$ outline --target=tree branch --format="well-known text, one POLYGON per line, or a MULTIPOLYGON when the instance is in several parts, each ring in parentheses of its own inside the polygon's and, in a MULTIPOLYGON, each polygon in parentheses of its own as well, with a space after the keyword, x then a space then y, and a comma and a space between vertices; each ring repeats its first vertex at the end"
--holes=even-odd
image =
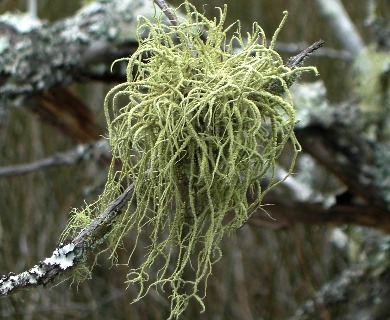
POLYGON ((375 228, 390 234, 390 215, 388 211, 383 209, 367 205, 352 204, 336 204, 327 209, 322 203, 298 202, 289 202, 280 200, 280 196, 276 197, 274 193, 265 199, 269 203, 275 203, 275 205, 267 205, 258 210, 251 217, 248 222, 255 225, 265 225, 277 228, 290 228, 298 224, 312 226, 331 225, 329 226, 346 225, 357 225, 375 228))
MULTIPOLYGON (((313 299, 305 303, 290 320, 307 320, 315 318, 318 319, 318 307, 326 309, 345 304, 347 301, 350 302, 351 287, 353 287, 368 281, 366 281, 366 271, 364 268, 356 269, 354 270, 346 270, 341 274, 339 278, 327 284, 317 293, 313 299)), ((356 319, 359 317, 358 314, 356 319)))
POLYGON ((102 139, 94 143, 90 143, 78 146, 74 149, 64 152, 57 153, 50 157, 31 163, 9 166, 0 168, 0 178, 2 178, 24 174, 45 169, 51 167, 66 165, 73 165, 81 161, 91 159, 104 159, 102 158, 111 159, 111 154, 107 140, 102 139))
MULTIPOLYGON (((349 62, 353 60, 352 55, 348 51, 344 50, 339 50, 331 48, 322 47, 321 50, 316 51, 312 53, 313 56, 322 58, 335 59, 349 62)), ((276 42, 275 46, 275 50, 281 53, 285 53, 290 55, 294 55, 298 54, 307 49, 308 45, 305 43, 290 43, 276 42)))
POLYGON ((170 6, 164 1, 166 0, 153 0, 164 13, 166 15, 170 22, 173 26, 177 26, 178 25, 178 21, 176 16, 174 12, 170 6))
POLYGON ((114 60, 110 53, 120 47, 136 42, 135 32, 129 32, 129 30, 136 30, 136 16, 141 14, 151 18, 154 13, 152 2, 146 1, 124 0, 114 0, 107 2, 95 2, 84 7, 72 17, 53 23, 49 23, 34 19, 6 14, 1 16, 0 23, 0 32, 4 40, 1 45, 5 46, 0 57, 0 109, 13 104, 23 102, 25 98, 47 91, 56 86, 64 86, 75 80, 80 80, 90 67, 103 62, 108 65, 114 60), (18 22, 23 18, 23 26, 28 26, 23 29, 18 22))
POLYGON ((82 230, 79 233, 73 240, 66 244, 60 244, 54 251, 51 257, 47 258, 27 271, 21 273, 17 275, 11 273, 5 276, 0 279, 0 296, 4 296, 26 289, 40 285, 45 285, 53 281, 59 276, 86 260, 87 256, 94 250, 96 246, 110 231, 110 226, 116 218, 121 214, 121 210, 129 200, 132 195, 134 187, 132 184, 117 198, 109 204, 105 210, 101 214, 82 230))
POLYGON ((362 39, 355 26, 351 20, 342 3, 340 0, 316 0, 317 5, 322 15, 323 15, 334 32, 335 37, 339 40, 340 45, 346 50, 350 52, 354 57, 358 55, 365 47, 364 43, 362 39))
POLYGON ((390 237, 374 230, 365 229, 364 232, 364 245, 359 253, 360 258, 351 258, 355 262, 353 267, 345 270, 331 281, 327 282, 311 299, 306 302, 298 309, 290 320, 303 320, 320 319, 319 314, 320 310, 326 310, 329 316, 323 319, 389 319, 390 315, 390 311, 388 303, 390 298, 390 270, 388 245, 390 242, 390 237))
POLYGON ((376 184, 374 175, 375 171, 374 154, 373 146, 366 141, 350 128, 340 126, 333 126, 327 129, 319 126, 309 126, 302 129, 296 130, 297 137, 301 144, 304 151, 308 153, 333 174, 357 197, 364 200, 365 204, 385 210, 387 206, 381 195, 381 193, 376 184))
POLYGON ((294 69, 303 65, 304 61, 317 50, 323 46, 324 42, 323 40, 319 40, 314 43, 302 51, 297 55, 290 58, 288 60, 285 65, 291 69, 294 69))

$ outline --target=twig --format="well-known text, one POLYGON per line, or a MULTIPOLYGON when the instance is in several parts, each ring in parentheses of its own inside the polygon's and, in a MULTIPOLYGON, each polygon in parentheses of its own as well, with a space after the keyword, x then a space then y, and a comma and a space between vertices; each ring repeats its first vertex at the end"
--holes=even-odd
POLYGON ((303 65, 304 61, 312 54, 317 50, 323 46, 324 42, 323 40, 319 40, 301 52, 299 54, 288 59, 286 66, 290 68, 290 69, 294 69, 303 65))
MULTIPOLYGON (((301 52, 297 55, 289 58, 285 65, 286 66, 291 69, 294 69, 303 65, 304 61, 324 44, 324 40, 319 40, 301 52)), ((269 84, 269 85, 266 89, 267 91, 277 95, 282 95, 284 92, 284 88, 279 80, 276 80, 269 84)), ((286 80, 289 87, 295 82, 299 75, 295 75, 286 80)))
POLYGON ((159 7, 167 17, 172 25, 175 26, 179 25, 178 24, 178 21, 176 16, 174 12, 171 8, 165 1, 166 0, 154 0, 154 1, 159 7))
MULTIPOLYGON (((331 48, 322 48, 319 51, 313 52, 313 56, 323 58, 336 59, 346 61, 352 61, 353 58, 349 51, 343 50, 339 50, 331 48)), ((276 42, 275 46, 275 50, 280 53, 285 53, 291 55, 301 53, 308 45, 305 43, 290 43, 276 42)))
POLYGON ((81 161, 93 158, 95 159, 108 158, 111 156, 109 148, 107 141, 102 139, 97 142, 77 146, 76 148, 65 152, 61 152, 57 153, 50 157, 31 163, 9 166, 0 168, 0 178, 4 178, 6 177, 20 175, 44 169, 49 167, 65 165, 73 165, 81 161))
POLYGON ((121 214, 121 210, 129 200, 133 193, 134 186, 132 183, 120 196, 110 203, 107 207, 101 214, 82 230, 79 233, 76 237, 67 244, 60 244, 54 251, 51 257, 47 258, 27 271, 21 273, 17 275, 12 273, 2 276, 0 280, 0 296, 5 296, 23 290, 40 285, 45 285, 53 281, 59 276, 86 260, 87 255, 93 251, 98 243, 109 233, 111 224, 115 218, 121 214))

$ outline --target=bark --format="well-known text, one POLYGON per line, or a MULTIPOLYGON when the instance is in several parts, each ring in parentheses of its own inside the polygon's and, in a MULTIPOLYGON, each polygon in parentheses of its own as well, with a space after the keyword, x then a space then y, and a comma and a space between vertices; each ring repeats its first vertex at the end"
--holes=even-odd
MULTIPOLYGON (((83 8, 72 17, 52 23, 44 22, 25 17, 26 21, 20 22, 21 17, 8 15, 3 15, 0 20, 0 31, 2 35, 2 43, 0 61, 0 75, 2 107, 16 100, 47 91, 54 87, 67 85, 76 80, 83 80, 88 72, 88 68, 101 62, 110 63, 117 57, 123 57, 123 49, 136 44, 135 32, 136 28, 136 18, 138 14, 149 16, 155 12, 151 2, 138 0, 126 1, 114 1, 107 2, 95 2, 83 8), (19 24, 26 25, 23 29, 19 24)), ((127 55, 132 52, 127 51, 127 55)))
POLYGON ((133 185, 130 185, 121 195, 110 203, 100 215, 83 229, 79 233, 76 237, 66 244, 60 244, 53 252, 52 256, 40 262, 29 270, 16 275, 13 273, 3 276, 0 280, 0 296, 5 296, 23 290, 40 285, 45 285, 55 280, 65 272, 71 270, 81 263, 86 261, 87 257, 93 252, 97 245, 103 241, 110 230, 110 226, 121 213, 121 209, 126 205, 133 192, 133 185))
MULTIPOLYGON (((132 0, 122 1, 116 0, 108 2, 95 2, 83 8, 72 17, 52 23, 45 22, 28 16, 6 14, 0 17, 0 32, 1 36, 0 47, 0 115, 6 116, 8 109, 13 106, 27 105, 41 116, 46 121, 52 124, 71 137, 81 142, 97 139, 103 132, 96 123, 92 112, 73 94, 63 88, 75 81, 84 81, 96 78, 104 79, 109 73, 111 63, 117 58, 128 56, 133 51, 136 44, 136 17, 140 14, 151 17, 155 12, 151 1, 132 0)), ((123 75, 123 70, 113 69, 117 72, 108 78, 115 79, 123 75)))
POLYGON ((388 247, 390 239, 372 230, 366 234, 371 249, 365 252, 368 256, 354 267, 346 270, 340 275, 322 287, 311 300, 303 304, 297 311, 291 320, 320 320, 325 319, 348 320, 360 319, 375 320, 390 319, 390 309, 387 304, 390 298, 390 267, 389 263, 390 257, 388 251, 382 249, 388 247))

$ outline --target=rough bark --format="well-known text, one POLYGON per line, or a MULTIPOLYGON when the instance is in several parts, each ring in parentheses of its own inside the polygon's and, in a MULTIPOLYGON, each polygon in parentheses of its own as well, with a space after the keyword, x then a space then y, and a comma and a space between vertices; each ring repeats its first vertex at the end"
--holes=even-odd
MULTIPOLYGON (((136 18, 138 14, 150 15, 155 13, 151 2, 138 0, 126 1, 113 1, 108 2, 95 2, 83 8, 72 17, 54 23, 50 23, 25 17, 26 21, 20 22, 21 17, 7 14, 2 16, 0 20, 0 31, 2 35, 0 63, 0 90, 2 102, 2 107, 16 100, 47 91, 56 86, 64 86, 76 80, 83 80, 91 65, 96 65, 100 62, 111 63, 115 58, 124 56, 121 49, 135 43, 136 18)), ((131 51, 126 51, 126 55, 130 55, 131 51)))
POLYGON ((5 296, 23 290, 40 285, 45 285, 55 280, 65 272, 71 270, 81 263, 85 261, 89 255, 93 252, 97 245, 102 242, 110 230, 110 226, 121 213, 122 207, 126 205, 133 192, 133 185, 130 185, 119 197, 112 201, 100 215, 83 229, 79 233, 76 237, 66 244, 60 244, 53 252, 52 256, 39 263, 27 271, 18 274, 10 273, 4 276, 0 280, 0 296, 5 296))
MULTIPOLYGON (((0 17, 0 113, 3 117, 3 122, 8 110, 11 106, 27 105, 37 113, 46 121, 52 124, 71 137, 81 142, 97 139, 103 132, 95 122, 93 114, 78 98, 63 88, 75 81, 84 81, 94 78, 104 79, 109 73, 111 63, 117 58, 128 56, 136 45, 136 18, 139 13, 149 17, 154 14, 153 2, 137 0, 119 1, 115 0, 108 2, 95 2, 83 8, 72 17, 52 23, 41 21, 35 18, 27 16, 6 14, 0 17)), ((115 69, 115 73, 110 75, 109 79, 117 79, 124 70, 115 69)))
POLYGON ((380 320, 389 319, 390 315, 390 309, 387 304, 390 298, 390 277, 389 252, 387 249, 389 244, 390 238, 386 237, 375 231, 371 231, 366 234, 369 243, 370 249, 365 251, 366 257, 354 267, 346 270, 332 281, 323 286, 315 295, 311 300, 303 304, 297 311, 291 320, 306 320, 327 319, 350 320, 358 319, 363 320, 380 320))

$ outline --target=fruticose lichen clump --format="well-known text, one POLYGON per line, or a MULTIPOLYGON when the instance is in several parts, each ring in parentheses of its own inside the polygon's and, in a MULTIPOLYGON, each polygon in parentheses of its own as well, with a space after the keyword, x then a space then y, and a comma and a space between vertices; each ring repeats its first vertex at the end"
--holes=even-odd
POLYGON ((127 281, 129 285, 139 285, 138 301, 152 288, 170 292, 171 318, 175 318, 183 312, 192 297, 204 307, 202 300, 205 294, 207 279, 212 270, 212 265, 223 256, 218 246, 224 235, 242 226, 261 202, 265 193, 279 182, 275 176, 275 164, 287 142, 292 146, 290 174, 300 147, 294 135, 295 114, 288 88, 288 79, 313 68, 299 68, 292 70, 284 66, 282 59, 274 49, 276 37, 287 16, 283 20, 268 46, 264 32, 256 22, 251 33, 242 38, 239 22, 224 28, 226 9, 219 9, 219 19, 210 20, 185 1, 186 17, 176 26, 168 26, 158 18, 153 22, 141 16, 138 20, 138 34, 139 48, 127 61, 127 81, 111 90, 105 99, 105 113, 108 125, 108 136, 112 150, 113 160, 104 192, 95 204, 75 213, 67 230, 67 234, 84 226, 98 214, 100 209, 119 195, 124 186, 134 183, 134 192, 130 203, 113 226, 109 236, 110 250, 123 245, 123 237, 135 229, 137 234, 148 234, 150 238, 149 246, 138 250, 145 250, 145 261, 137 268, 130 268, 127 281), (269 89, 277 84, 283 90, 283 96, 276 94, 269 89), (230 40, 226 37, 229 30, 233 35, 230 40))

